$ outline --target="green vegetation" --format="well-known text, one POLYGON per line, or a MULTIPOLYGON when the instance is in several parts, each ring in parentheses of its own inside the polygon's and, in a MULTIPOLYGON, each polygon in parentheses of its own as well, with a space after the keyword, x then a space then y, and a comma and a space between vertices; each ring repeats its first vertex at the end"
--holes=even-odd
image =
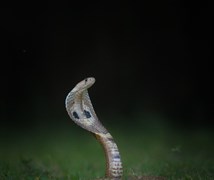
MULTIPOLYGON (((102 148, 90 134, 78 127, 71 122, 70 126, 56 127, 51 126, 47 129, 43 128, 39 128, 30 133, 28 132, 20 134, 14 132, 12 135, 8 136, 6 132, 1 133, 0 150, 0 180, 8 179, 11 180, 17 179, 36 180, 64 179, 73 180, 80 179, 82 180, 95 179, 104 175, 105 171, 105 162, 102 148)), ((213 154, 214 150, 213 141, 213 133, 200 130, 197 131, 177 130, 164 126, 147 125, 126 123, 120 128, 112 126, 110 122, 106 125, 114 137, 120 149, 124 167, 124 180, 129 176, 155 176, 166 177, 166 179, 214 179, 214 158, 213 154)))

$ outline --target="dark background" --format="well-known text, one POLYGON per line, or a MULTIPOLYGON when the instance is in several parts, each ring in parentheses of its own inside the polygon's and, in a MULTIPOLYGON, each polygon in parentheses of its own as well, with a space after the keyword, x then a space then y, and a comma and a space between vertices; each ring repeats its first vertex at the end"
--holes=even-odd
POLYGON ((64 106, 64 101, 67 94, 78 82, 86 77, 91 76, 96 78, 96 83, 89 91, 95 110, 101 120, 104 116, 105 121, 112 121, 106 117, 119 116, 118 123, 142 121, 147 121, 145 117, 157 115, 173 127, 192 129, 204 128, 209 130, 213 125, 213 78, 213 56, 212 21, 212 8, 207 4, 186 4, 181 1, 149 1, 139 4, 123 2, 122 4, 105 2, 86 4, 71 4, 62 2, 54 3, 46 3, 20 2, 6 8, 1 8, 0 15, 1 21, 0 25, 1 31, 0 39, 1 78, 0 125, 2 130, 6 132, 27 132, 42 126, 52 127, 52 125, 68 125, 70 121, 64 106), (135 118, 139 116, 143 118, 135 118))

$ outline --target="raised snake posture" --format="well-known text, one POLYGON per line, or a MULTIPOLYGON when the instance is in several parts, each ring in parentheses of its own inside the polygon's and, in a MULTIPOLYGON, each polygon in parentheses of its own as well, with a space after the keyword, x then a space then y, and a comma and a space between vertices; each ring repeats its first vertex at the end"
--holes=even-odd
POLYGON ((93 108, 90 98, 88 94, 88 88, 90 88, 95 82, 95 78, 91 77, 85 79, 77 84, 70 92, 67 96, 65 101, 66 109, 71 119, 78 125, 83 128, 92 133, 101 144, 103 147, 105 152, 106 162, 106 177, 112 179, 121 179, 123 170, 122 169, 122 164, 119 151, 118 148, 111 135, 98 119, 93 108))

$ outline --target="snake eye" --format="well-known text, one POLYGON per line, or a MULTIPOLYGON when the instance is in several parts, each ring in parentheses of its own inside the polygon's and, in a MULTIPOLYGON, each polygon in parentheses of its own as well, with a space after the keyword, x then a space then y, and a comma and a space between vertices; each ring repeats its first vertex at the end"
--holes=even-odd
POLYGON ((88 80, 88 78, 86 78, 85 81, 86 83, 88 80))

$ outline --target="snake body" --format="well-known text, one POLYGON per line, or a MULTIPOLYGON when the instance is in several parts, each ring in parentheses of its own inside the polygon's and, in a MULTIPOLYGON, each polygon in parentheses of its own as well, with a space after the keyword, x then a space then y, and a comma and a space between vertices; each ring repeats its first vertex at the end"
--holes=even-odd
POLYGON ((91 77, 83 80, 76 85, 70 92, 67 96, 65 101, 66 109, 71 119, 78 125, 84 129, 92 133, 101 144, 103 147, 105 153, 106 161, 106 176, 107 178, 116 179, 121 179, 123 170, 122 169, 122 164, 120 154, 117 146, 112 136, 111 135, 98 119, 95 112, 88 93, 88 88, 90 88, 95 82, 95 78, 91 77))

